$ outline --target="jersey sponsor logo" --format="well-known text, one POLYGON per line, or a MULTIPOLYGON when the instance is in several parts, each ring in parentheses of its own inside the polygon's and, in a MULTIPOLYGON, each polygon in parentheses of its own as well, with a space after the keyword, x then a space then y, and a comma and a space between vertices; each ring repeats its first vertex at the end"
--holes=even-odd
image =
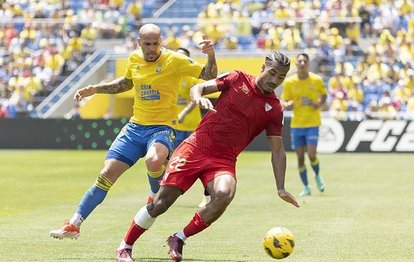
POLYGON ((152 89, 151 85, 141 85, 140 90, 140 96, 141 100, 160 100, 160 94, 159 90, 156 90, 152 89))
POLYGON ((265 107, 264 107, 266 112, 270 111, 272 108, 272 106, 270 104, 266 103, 265 102, 265 107))

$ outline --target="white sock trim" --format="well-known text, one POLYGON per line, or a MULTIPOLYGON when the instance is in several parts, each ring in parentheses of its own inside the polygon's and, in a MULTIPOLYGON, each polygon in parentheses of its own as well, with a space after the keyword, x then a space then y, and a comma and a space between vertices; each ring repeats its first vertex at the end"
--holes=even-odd
POLYGON ((151 217, 147 210, 146 205, 139 210, 134 218, 135 223, 144 229, 148 229, 152 226, 155 221, 155 218, 151 217))
POLYGON ((124 240, 122 240, 120 244, 118 249, 117 250, 127 249, 131 249, 134 247, 131 245, 126 244, 124 240))
POLYGON ((76 211, 70 220, 69 223, 74 225, 78 227, 80 227, 83 221, 84 221, 83 217, 78 213, 76 211))
POLYGON ((184 233, 182 229, 181 231, 177 232, 175 235, 179 238, 184 241, 186 241, 187 238, 184 233))

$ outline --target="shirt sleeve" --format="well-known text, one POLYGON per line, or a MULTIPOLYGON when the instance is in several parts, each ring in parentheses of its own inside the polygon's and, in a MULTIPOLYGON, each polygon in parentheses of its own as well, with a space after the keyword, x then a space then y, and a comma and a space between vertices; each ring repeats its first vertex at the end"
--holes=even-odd
POLYGON ((269 123, 266 128, 266 135, 269 136, 282 136, 282 131, 283 127, 284 117, 283 111, 280 105, 279 106, 279 110, 269 123))
POLYGON ((178 54, 174 54, 174 60, 173 58, 174 63, 174 67, 178 75, 183 76, 190 76, 198 79, 204 67, 203 65, 186 56, 178 54))
POLYGON ((131 55, 130 55, 127 60, 127 64, 125 73, 124 77, 127 79, 132 79, 132 74, 130 68, 131 70, 131 55))
POLYGON ((237 71, 232 71, 234 72, 225 73, 221 75, 216 78, 216 84, 219 90, 222 91, 226 90, 226 89, 232 85, 232 84, 237 78, 239 74, 237 71))
POLYGON ((285 81, 283 85, 283 90, 281 96, 283 100, 287 101, 291 100, 291 95, 290 91, 291 81, 285 81))
POLYGON ((324 84, 323 79, 319 77, 317 81, 317 87, 321 95, 326 95, 327 93, 327 91, 324 84))

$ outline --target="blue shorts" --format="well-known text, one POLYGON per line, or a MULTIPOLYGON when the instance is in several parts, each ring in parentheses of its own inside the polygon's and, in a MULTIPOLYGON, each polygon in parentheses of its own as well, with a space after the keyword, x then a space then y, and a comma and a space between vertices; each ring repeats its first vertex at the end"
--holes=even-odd
POLYGON ((192 131, 182 131, 176 130, 176 137, 174 141, 174 149, 178 147, 183 141, 191 135, 192 131))
POLYGON ((175 131, 171 127, 155 125, 153 126, 144 126, 130 122, 126 124, 113 142, 106 155, 106 159, 115 159, 123 162, 131 166, 135 164, 139 159, 145 156, 149 147, 156 142, 164 144, 169 149, 170 155, 173 150, 173 142, 175 135, 175 131))
POLYGON ((317 145, 318 141, 319 131, 319 127, 311 127, 307 128, 291 128, 291 145, 292 149, 296 149, 300 147, 302 147, 306 145, 317 145))

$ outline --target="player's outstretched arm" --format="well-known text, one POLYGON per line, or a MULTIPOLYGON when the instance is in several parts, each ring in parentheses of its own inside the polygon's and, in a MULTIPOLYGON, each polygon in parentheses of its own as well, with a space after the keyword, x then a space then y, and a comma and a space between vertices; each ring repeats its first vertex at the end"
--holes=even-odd
POLYGON ((285 190, 284 183, 285 183, 286 163, 286 154, 281 136, 269 136, 267 139, 272 152, 272 156, 271 160, 273 169, 274 176, 276 181, 276 185, 278 192, 279 197, 285 201, 297 207, 300 206, 298 202, 294 196, 285 190))
POLYGON ((181 123, 183 122, 186 116, 187 115, 196 107, 196 103, 194 102, 190 102, 178 115, 178 122, 181 123))
POLYGON ((199 43, 200 44, 202 53, 207 54, 208 58, 206 63, 199 77, 201 79, 208 80, 213 79, 217 77, 218 70, 215 55, 214 44, 209 40, 208 39, 206 35, 203 35, 203 41, 199 43))
POLYGON ((215 112, 217 111, 214 108, 214 107, 209 99, 202 96, 205 95, 210 94, 218 91, 218 87, 217 87, 215 79, 204 82, 204 83, 195 84, 190 90, 190 94, 192 102, 196 105, 203 109, 206 109, 215 112))
POLYGON ((96 93, 111 94, 121 93, 129 90, 132 89, 133 85, 133 81, 130 79, 126 79, 125 77, 121 77, 121 78, 116 79, 108 83, 104 83, 96 85, 89 85, 85 87, 78 90, 77 91, 74 96, 74 100, 78 102, 82 100, 85 96, 86 97, 90 96, 96 93))

